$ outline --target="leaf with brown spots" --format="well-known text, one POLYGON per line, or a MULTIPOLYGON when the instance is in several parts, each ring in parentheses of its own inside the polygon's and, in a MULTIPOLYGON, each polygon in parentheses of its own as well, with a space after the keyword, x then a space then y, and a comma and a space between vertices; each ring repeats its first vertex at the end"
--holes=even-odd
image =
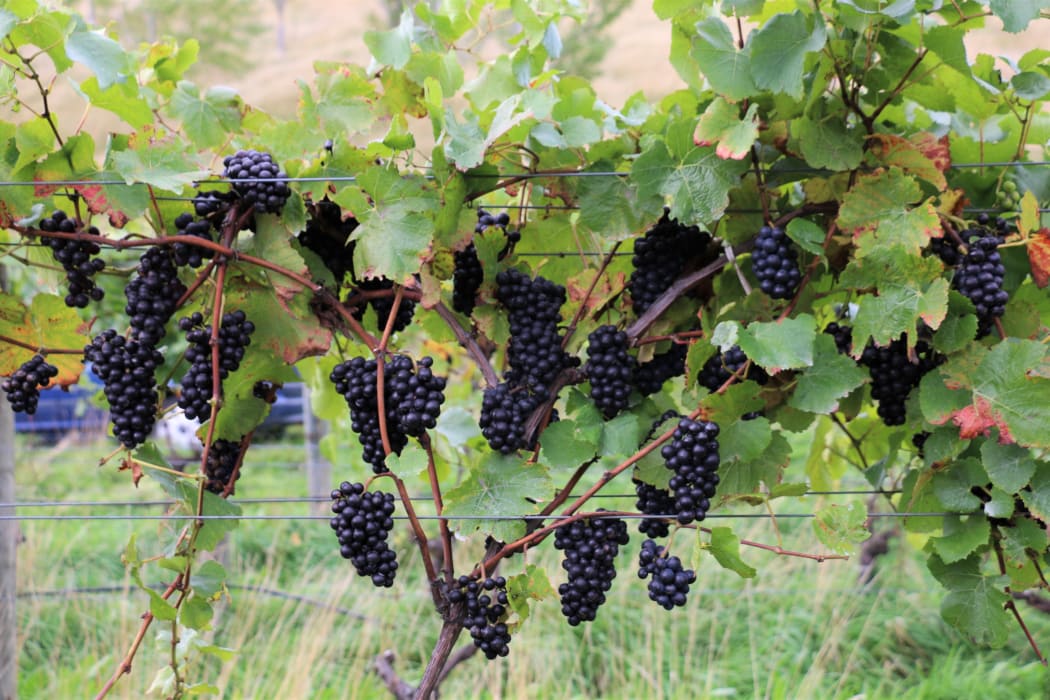
POLYGON ((1050 229, 1043 228, 1033 234, 1028 242, 1027 249, 1033 279, 1039 288, 1045 288, 1050 282, 1050 229))

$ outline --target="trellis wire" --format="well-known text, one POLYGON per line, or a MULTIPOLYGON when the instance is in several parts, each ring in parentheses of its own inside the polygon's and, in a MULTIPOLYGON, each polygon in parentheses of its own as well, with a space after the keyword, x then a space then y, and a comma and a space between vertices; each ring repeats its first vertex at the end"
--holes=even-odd
MULTIPOLYGON (((72 501, 28 501, 0 502, 0 508, 47 508, 70 507, 138 507, 167 506, 177 505, 178 501, 170 500, 121 501, 72 501)), ((332 499, 327 496, 301 496, 297 497, 264 497, 237 499, 229 501, 238 505, 257 504, 291 504, 328 502, 332 499)), ((903 492, 899 490, 826 490, 824 491, 807 491, 801 496, 873 495, 894 495, 903 492)), ((599 494, 590 496, 594 498, 623 499, 633 499, 638 497, 635 493, 612 494, 599 494)), ((432 498, 432 494, 420 494, 412 497, 413 501, 426 501, 432 498)), ((579 498, 581 494, 570 494, 569 499, 579 498)))
MULTIPOLYGON (((492 174, 480 173, 464 173, 465 177, 480 179, 495 179, 514 178, 525 179, 611 177, 627 177, 631 175, 631 171, 590 171, 536 172, 525 171, 492 174)), ((200 180, 193 182, 193 186, 259 182, 310 183, 327 182, 357 182, 357 176, 293 176, 265 178, 229 178, 200 180)), ((57 180, 9 181, 0 181, 0 187, 15 186, 52 187, 75 186, 148 186, 148 183, 134 182, 130 183, 124 180, 95 180, 59 179, 57 180)), ((950 170, 998 167, 1041 167, 1050 166, 1050 159, 1039 161, 1006 161, 975 163, 952 163, 946 167, 950 170)), ((807 167, 785 168, 763 168, 764 172, 781 173, 809 173, 813 174, 837 171, 807 167)), ((429 179, 434 176, 423 175, 429 179)))
MULTIPOLYGON (((35 520, 58 521, 66 520, 89 521, 184 520, 288 521, 331 520, 330 515, 292 514, 219 515, 199 515, 187 513, 183 514, 158 514, 144 515, 122 514, 68 515, 0 515, 0 521, 31 521, 35 520)), ((480 514, 455 514, 427 515, 417 514, 416 519, 422 521, 431 520, 442 521, 474 520, 489 521, 545 520, 558 520, 576 517, 571 515, 518 514, 514 515, 480 514)), ((813 513, 788 513, 784 514, 762 513, 708 513, 705 519, 746 520, 769 519, 812 519, 818 516, 813 513)), ((678 514, 630 514, 622 513, 596 514, 587 517, 600 518, 615 518, 631 520, 659 519, 664 520, 675 520, 678 514)), ((960 514, 952 512, 888 512, 867 514, 872 518, 941 517, 960 514)), ((394 520, 409 520, 408 515, 391 515, 394 520)))

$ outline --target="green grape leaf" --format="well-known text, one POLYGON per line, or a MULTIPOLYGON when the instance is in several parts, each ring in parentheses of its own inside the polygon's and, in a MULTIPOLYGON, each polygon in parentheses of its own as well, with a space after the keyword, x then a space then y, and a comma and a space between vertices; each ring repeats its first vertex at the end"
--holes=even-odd
POLYGON ((909 344, 914 344, 916 335, 913 331, 919 318, 932 328, 937 328, 947 314, 949 285, 946 279, 938 278, 929 283, 923 283, 917 280, 910 286, 888 283, 880 287, 877 295, 865 295, 854 322, 854 353, 863 352, 863 344, 858 344, 857 339, 872 337, 880 345, 888 344, 905 332, 911 331, 908 337, 909 344))
POLYGON ((752 78, 750 47, 738 49, 731 33, 724 21, 716 17, 711 17, 698 23, 689 54, 699 66, 701 72, 715 92, 733 101, 741 100, 755 94, 758 90, 752 78))
POLYGON ((1020 495, 1022 501, 1032 514, 1044 522, 1050 522, 1050 465, 1040 460, 1037 464, 1037 471, 1030 481, 1030 490, 1021 490, 1020 495))
POLYGON ((988 519, 981 513, 980 515, 962 516, 952 515, 944 516, 943 526, 944 536, 930 538, 930 546, 945 564, 951 564, 964 559, 987 545, 991 531, 988 519))
MULTIPOLYGON (((284 218, 271 214, 256 214, 255 219, 255 232, 248 253, 302 276, 308 276, 309 272, 305 260, 291 243, 294 238, 284 222, 284 218)), ((279 297, 289 297, 303 290, 302 285, 286 276, 270 270, 265 270, 271 285, 279 297)))
MULTIPOLYGON (((0 335, 17 339, 36 348, 71 349, 81 349, 88 343, 87 328, 75 311, 64 304, 63 300, 53 294, 35 293, 28 308, 15 296, 0 291, 0 335)), ((46 361, 59 369, 58 375, 51 380, 50 386, 66 386, 76 383, 83 368, 82 357, 78 354, 48 354, 46 361)), ((25 362, 33 357, 36 351, 11 344, 0 340, 0 375, 9 375, 25 362)))
POLYGON ((684 223, 705 222, 715 220, 723 214, 729 203, 729 192, 737 183, 738 179, 749 167, 746 162, 734 160, 722 160, 716 153, 714 148, 698 147, 690 149, 681 160, 676 159, 663 141, 657 141, 637 158, 631 172, 631 180, 637 184, 639 195, 644 198, 667 197, 671 202, 670 216, 684 223))
POLYGON ((1020 447, 1016 445, 1000 444, 988 439, 981 447, 981 456, 984 467, 993 484, 1007 493, 1014 493, 1019 491, 1028 484, 1036 470, 1036 464, 1029 450, 1020 447))
POLYGON ((752 323, 740 330, 738 344, 747 356, 756 364, 774 374, 786 369, 796 369, 813 366, 813 354, 816 335, 815 318, 807 314, 798 314, 797 316, 773 322, 760 322, 752 323))
POLYGON ((597 455, 597 442, 586 431, 582 431, 576 421, 563 419, 545 429, 540 438, 541 448, 539 462, 554 469, 575 469, 597 455))
MULTIPOLYGON (((222 381, 223 406, 229 409, 219 411, 216 420, 215 438, 237 441, 260 424, 270 412, 270 405, 265 401, 254 396, 253 388, 258 381, 266 380, 281 384, 297 381, 298 377, 292 368, 268 351, 254 349, 247 352, 239 368, 222 381)), ((201 436, 207 436, 207 423, 198 430, 201 436)))
POLYGON ((183 144, 176 141, 160 142, 153 142, 143 139, 139 145, 132 149, 118 151, 112 154, 112 164, 119 175, 128 184, 140 183, 149 184, 164 190, 177 191, 205 177, 208 173, 198 167, 189 157, 183 144))
POLYGON ((272 288, 254 284, 242 278, 232 278, 229 282, 226 303, 230 308, 242 309, 255 326, 252 342, 253 346, 260 346, 287 363, 293 364, 306 357, 325 353, 331 345, 332 333, 322 325, 310 308, 310 293, 303 292, 289 296, 280 294, 272 288))
POLYGON ((791 456, 791 446, 780 432, 772 432, 767 439, 764 434, 769 428, 767 419, 761 417, 751 421, 741 421, 728 427, 719 437, 721 458, 719 492, 720 501, 725 501, 734 496, 757 494, 763 485, 770 489, 780 481, 783 468, 789 463, 791 456), (749 436, 766 443, 762 451, 753 458, 747 458, 746 440, 749 436), (743 448, 739 455, 723 445, 743 448), (751 422, 758 424, 750 427, 751 422), (759 421, 765 421, 765 426, 759 421))
POLYGON ((47 119, 37 117, 28 120, 18 125, 15 132, 15 145, 18 155, 17 159, 11 171, 17 171, 49 154, 55 145, 55 136, 47 119))
POLYGON ((123 82, 111 85, 105 89, 100 88, 97 77, 91 76, 79 84, 78 90, 93 106, 111 112, 135 129, 140 129, 151 123, 154 116, 148 102, 140 96, 138 85, 133 81, 128 80, 123 82))
POLYGON ((412 36, 414 29, 413 13, 406 9, 402 14, 398 27, 385 31, 369 30, 364 33, 364 42, 378 63, 391 66, 396 69, 401 69, 408 63, 412 50, 412 36))
POLYGON ((519 620, 523 621, 530 616, 531 602, 539 602, 554 596, 556 592, 549 579, 545 569, 534 564, 527 564, 523 573, 507 577, 506 590, 510 609, 518 615, 519 620))
POLYGON ((838 353, 833 339, 829 334, 821 333, 815 339, 815 354, 813 364, 802 372, 794 392, 788 402, 789 406, 805 411, 821 414, 826 414, 837 410, 840 399, 844 398, 868 379, 867 371, 846 355, 838 353))
POLYGON ((757 574, 757 570, 746 563, 740 556, 740 539, 729 527, 714 527, 711 528, 709 549, 716 560, 723 568, 733 571, 743 578, 754 578, 757 574))
POLYGON ((98 31, 90 31, 82 26, 67 37, 65 44, 66 53, 70 59, 85 66, 95 74, 100 89, 104 90, 114 84, 127 80, 133 73, 130 56, 117 42, 98 31))
POLYGON ((753 103, 749 106, 745 115, 741 119, 739 107, 728 102, 721 97, 717 97, 707 108, 698 121, 694 137, 695 143, 700 146, 716 146, 716 156, 725 159, 740 159, 749 153, 758 136, 759 118, 757 110, 758 105, 753 103))
POLYGON ((1011 619, 1004 607, 1010 598, 1003 590, 1008 583, 1008 576, 986 576, 981 573, 981 556, 974 554, 961 561, 950 564, 946 563, 936 554, 932 554, 927 562, 932 575, 950 592, 941 603, 941 614, 946 621, 978 644, 1000 648, 1008 639, 1011 629, 1011 619))
POLYGON ((206 598, 212 598, 224 589, 227 573, 222 565, 217 560, 208 560, 195 567, 193 571, 192 584, 195 593, 206 598))
POLYGON ((987 482, 987 476, 979 461, 971 458, 965 458, 953 462, 945 468, 934 472, 932 483, 934 493, 945 509, 962 513, 973 513, 981 507, 981 501, 971 490, 974 486, 983 487, 987 482))
POLYGON ((822 19, 812 23, 799 11, 789 14, 777 14, 764 24, 749 40, 751 59, 751 74, 757 87, 777 93, 785 93, 799 100, 803 94, 804 65, 807 55, 822 48, 826 40, 826 29, 822 19))
POLYGON ((796 218, 787 224, 785 232, 789 238, 805 251, 820 256, 824 256, 824 241, 827 233, 818 225, 808 220, 800 218, 796 218))
POLYGON ((827 547, 836 553, 851 554, 856 550, 856 545, 868 539, 872 535, 865 525, 867 510, 862 503, 850 503, 845 505, 833 504, 818 509, 813 520, 813 530, 819 540, 827 547))
POLYGON ((1050 0, 990 0, 990 8, 993 14, 1002 20, 1004 29, 1008 32, 1014 33, 1023 31, 1031 21, 1037 18, 1042 10, 1050 9, 1050 0))
POLYGON ((844 232, 851 233, 858 246, 857 256, 862 257, 878 249, 899 245, 913 255, 920 255, 931 237, 940 236, 942 232, 937 214, 930 200, 913 207, 921 198, 921 190, 917 182, 897 167, 858 177, 858 183, 844 196, 838 219, 838 225, 844 232))
POLYGON ((210 88, 202 98, 196 85, 187 81, 180 81, 171 97, 170 110, 180 120, 187 135, 195 145, 202 149, 215 148, 224 144, 231 132, 237 131, 241 118, 241 104, 236 92, 228 88, 210 88))
POLYGON ((209 629, 213 610, 207 599, 199 595, 193 594, 184 599, 179 609, 178 619, 181 624, 191 629, 200 630, 209 629))
MULTIPOLYGON (((237 528, 242 511, 240 506, 220 497, 206 489, 203 493, 203 506, 201 514, 207 516, 224 516, 217 518, 208 518, 204 520, 195 540, 195 546, 200 551, 211 551, 220 543, 225 535, 237 528)), ((184 504, 196 505, 198 497, 198 488, 196 483, 190 483, 186 480, 178 480, 175 485, 184 504)))
POLYGON ((499 541, 509 542, 525 535, 525 521, 520 519, 477 519, 470 516, 485 515, 513 516, 534 514, 540 510, 543 502, 554 495, 554 485, 544 467, 536 464, 523 464, 519 457, 489 453, 471 472, 463 482, 445 494, 445 514, 458 517, 450 522, 460 533, 469 534, 477 530, 490 534, 499 541))
POLYGON ((793 135, 798 141, 800 150, 808 165, 815 168, 826 168, 832 170, 850 170, 858 167, 863 157, 863 136, 858 129, 848 129, 837 114, 820 121, 802 117, 793 120, 791 126, 793 135))
MULTIPOLYGON (((626 239, 644 226, 650 213, 639 206, 638 194, 635 188, 629 186, 623 177, 583 177, 578 185, 580 225, 601 235, 603 240, 611 242, 626 239)), ((608 171, 614 167, 610 161, 599 161, 590 167, 595 171, 608 171)))

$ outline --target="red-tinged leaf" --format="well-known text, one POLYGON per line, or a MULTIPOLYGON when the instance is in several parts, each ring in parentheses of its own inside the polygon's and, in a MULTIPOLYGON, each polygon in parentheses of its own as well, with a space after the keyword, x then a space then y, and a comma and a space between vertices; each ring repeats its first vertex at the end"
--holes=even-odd
POLYGON ((757 112, 757 104, 752 104, 741 119, 739 107, 728 102, 719 96, 708 107, 700 118, 695 131, 694 142, 697 146, 707 146, 716 145, 716 154, 719 158, 740 160, 748 153, 758 136, 759 119, 757 112))
POLYGON ((144 473, 140 463, 129 458, 122 461, 118 471, 130 471, 132 477, 133 485, 137 487, 144 473))
POLYGON ((57 186, 38 184, 33 187, 35 197, 39 199, 43 199, 49 197, 58 190, 57 186))
POLYGON ((111 209, 108 214, 108 218, 110 223, 114 228, 121 229, 127 225, 129 218, 125 212, 114 209, 111 209))
POLYGON ((896 166, 907 172, 927 181, 942 190, 947 188, 947 182, 942 168, 938 167, 938 163, 925 154, 918 145, 902 137, 891 134, 875 134, 870 137, 874 154, 887 166, 896 166))
POLYGON ((1000 442, 1006 444, 1012 443, 1013 439, 1009 436, 1009 430, 1002 418, 995 415, 990 404, 985 398, 975 397, 974 403, 956 412, 952 418, 953 423, 960 428, 960 437, 964 439, 972 439, 979 436, 989 436, 991 427, 998 427, 1000 431, 1000 442))
POLYGON ((951 167, 951 157, 949 140, 947 134, 939 138, 928 132, 923 132, 913 136, 911 140, 923 156, 932 162, 935 167, 943 173, 951 167))
POLYGON ((74 190, 82 196, 90 212, 96 214, 103 213, 109 208, 109 204, 104 194, 103 188, 99 185, 80 185, 74 187, 74 190))
POLYGON ((1044 228, 1034 233, 1028 243, 1027 248, 1033 280, 1040 289, 1045 288, 1050 282, 1050 229, 1044 228))

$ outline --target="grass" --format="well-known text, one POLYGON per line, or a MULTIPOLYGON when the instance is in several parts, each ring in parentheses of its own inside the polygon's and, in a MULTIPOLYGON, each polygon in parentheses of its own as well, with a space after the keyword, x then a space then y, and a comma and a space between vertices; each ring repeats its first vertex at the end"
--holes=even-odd
MULTIPOLYGON (((814 562, 750 549, 742 554, 761 573, 748 582, 704 558, 687 608, 669 613, 650 603, 633 569, 639 537, 621 555, 620 576, 595 623, 568 628, 554 599, 541 602, 513 639, 510 658, 488 664, 478 655, 454 671, 441 690, 447 698, 588 698, 909 699, 970 698, 1022 700, 1048 697, 1047 675, 1018 631, 1001 651, 974 648, 948 628, 937 613, 943 592, 925 570, 921 556, 897 539, 872 585, 859 589, 853 562, 814 562)), ((389 698, 369 665, 384 648, 397 651, 397 667, 410 682, 418 679, 440 628, 422 581, 419 559, 401 522, 395 531, 402 565, 395 588, 378 590, 356 576, 334 549, 334 539, 324 520, 243 521, 223 547, 232 593, 214 621, 213 643, 239 650, 232 662, 208 661, 193 668, 193 679, 217 684, 224 698, 389 698), (279 597, 280 591, 309 600, 279 597)), ((143 555, 159 552, 171 539, 170 527, 156 521, 23 521, 19 563, 20 698, 75 698, 92 696, 112 672, 138 627, 148 599, 131 585, 118 558, 130 535, 136 532, 143 555), (90 586, 117 586, 116 592, 43 596, 28 593, 90 586)), ((106 453, 106 445, 77 445, 75 449, 19 448, 19 499, 124 500, 163 498, 158 486, 146 478, 136 492, 127 474, 93 466, 93 456, 106 453)), ((286 465, 299 461, 298 447, 290 445, 250 453, 238 496, 304 495, 305 475, 286 465)), ((148 634, 129 678, 121 679, 110 698, 139 698, 167 660, 170 648, 154 641, 159 625, 148 634)), ((806 520, 781 520, 785 547, 817 549, 806 520)), ((718 521, 733 525, 742 537, 774 542, 768 521, 718 521)), ((1037 640, 1050 647, 1050 622, 1031 609, 1023 612, 1037 640)), ((244 506, 251 513, 304 513, 304 503, 244 506)), ((557 553, 549 545, 529 554, 532 562, 553 564, 557 553)), ((480 553, 470 545, 460 547, 460 564, 469 565, 480 553)), ((508 562, 504 574, 514 574, 523 566, 520 558, 508 562)), ((684 531, 675 546, 689 552, 684 531)), ((158 512, 157 506, 133 511, 158 512)))

